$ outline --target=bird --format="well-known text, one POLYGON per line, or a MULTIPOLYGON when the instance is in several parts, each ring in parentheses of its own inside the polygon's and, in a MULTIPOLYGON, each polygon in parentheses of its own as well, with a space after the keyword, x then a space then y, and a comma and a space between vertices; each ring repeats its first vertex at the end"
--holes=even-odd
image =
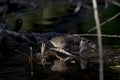
POLYGON ((54 47, 63 49, 64 48, 65 48, 67 44, 67 40, 66 36, 55 36, 57 37, 53 37, 50 41, 54 47))

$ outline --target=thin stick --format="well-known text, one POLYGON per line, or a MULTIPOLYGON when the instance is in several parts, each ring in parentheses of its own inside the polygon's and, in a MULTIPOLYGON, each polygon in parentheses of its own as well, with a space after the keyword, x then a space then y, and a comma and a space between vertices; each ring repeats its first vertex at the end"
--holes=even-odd
POLYGON ((42 56, 45 52, 45 45, 46 44, 42 43, 41 50, 41 54, 42 56))
POLYGON ((105 0, 105 8, 109 7, 108 6, 108 2, 109 1, 105 0))
POLYGON ((103 69, 103 54, 102 43, 101 30, 99 18, 97 6, 97 4, 96 0, 92 0, 94 12, 94 16, 96 24, 97 31, 98 35, 98 40, 99 54, 99 80, 104 80, 104 79, 103 76, 104 78, 103 69))
MULTIPOLYGON (((97 36, 97 34, 72 34, 74 35, 70 35, 73 36, 97 36)), ((105 35, 103 34, 100 36, 105 37, 109 37, 120 38, 120 35, 105 35)))
POLYGON ((120 7, 120 3, 116 2, 117 1, 112 1, 112 5, 113 4, 119 7, 120 7))
POLYGON ((30 62, 31 66, 31 76, 33 76, 33 51, 31 46, 30 49, 30 58, 31 64, 30 62))
MULTIPOLYGON (((107 23, 113 20, 120 15, 120 12, 118 13, 112 17, 100 24, 100 26, 102 26, 107 23)), ((90 29, 89 30, 88 32, 94 31, 96 28, 96 26, 90 29)))
MULTIPOLYGON (((45 45, 46 44, 42 43, 41 48, 41 56, 43 56, 45 52, 45 45)), ((43 68, 46 62, 46 58, 44 56, 41 60, 41 62, 43 66, 43 68)))

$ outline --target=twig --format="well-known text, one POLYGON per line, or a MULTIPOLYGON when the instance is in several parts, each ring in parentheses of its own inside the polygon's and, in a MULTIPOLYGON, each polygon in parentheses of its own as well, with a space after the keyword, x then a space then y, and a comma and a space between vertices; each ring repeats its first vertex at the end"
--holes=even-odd
POLYGON ((117 6, 120 7, 120 3, 119 3, 114 0, 105 0, 105 8, 107 8, 109 3, 117 6))
POLYGON ((108 6, 108 0, 105 0, 105 8, 109 7, 108 6))
POLYGON ((94 16, 96 24, 96 26, 98 37, 98 41, 99 55, 99 80, 104 80, 104 79, 103 76, 104 78, 103 67, 103 54, 102 43, 101 30, 99 18, 97 6, 97 4, 96 0, 92 0, 94 12, 94 16))
MULTIPOLYGON (((99 34, 73 34, 75 35, 71 35, 74 36, 97 36, 99 34)), ((103 34, 100 36, 105 37, 113 37, 120 38, 120 36, 118 35, 105 35, 103 34)))
MULTIPOLYGON (((100 26, 102 26, 110 21, 114 19, 120 15, 120 12, 118 13, 112 17, 100 24, 100 26)), ((96 29, 96 26, 90 29, 89 30, 88 32, 90 32, 96 29)))
POLYGON ((30 58, 31 64, 30 62, 31 66, 31 76, 33 76, 33 52, 32 54, 33 50, 32 52, 32 47, 30 47, 30 58))
POLYGON ((113 4, 119 7, 120 7, 120 3, 116 2, 117 1, 112 1, 112 5, 113 4))
POLYGON ((79 2, 78 1, 77 6, 74 10, 75 14, 76 13, 81 9, 81 2, 79 2))
POLYGON ((43 55, 45 52, 45 45, 42 41, 41 51, 41 55, 43 55))
MULTIPOLYGON (((41 48, 41 56, 43 56, 45 52, 45 45, 46 44, 42 43, 41 48)), ((43 66, 43 68, 46 62, 46 58, 44 56, 41 60, 41 62, 43 66)))

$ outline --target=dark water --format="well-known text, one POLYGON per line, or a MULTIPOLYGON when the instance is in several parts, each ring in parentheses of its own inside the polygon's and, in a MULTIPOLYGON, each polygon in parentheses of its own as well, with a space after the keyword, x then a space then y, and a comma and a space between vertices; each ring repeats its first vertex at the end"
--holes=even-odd
MULTIPOLYGON (((82 80, 80 79, 85 80, 98 80, 99 78, 99 73, 98 64, 94 63, 91 63, 87 69, 83 70, 80 69, 79 65, 75 64, 69 67, 69 70, 65 72, 54 72, 50 70, 50 66, 47 65, 43 67, 43 66, 38 65, 34 64, 34 70, 33 68, 34 73, 31 77, 30 71, 31 73, 30 66, 28 63, 23 63, 25 64, 19 63, 20 64, 16 63, 18 64, 5 64, 0 66, 0 80, 82 80)), ((104 79, 107 80, 120 80, 120 73, 117 69, 117 71, 111 69, 107 66, 103 66, 105 67, 104 70, 104 79)))
MULTIPOLYGON (((7 45, 7 43, 5 47, 5 45, 2 45, 2 54, 0 51, 0 80, 82 80, 98 80, 99 78, 99 64, 97 63, 89 63, 87 69, 83 70, 81 70, 79 65, 78 63, 74 64, 69 64, 68 69, 68 71, 64 72, 54 72, 50 69, 53 64, 51 65, 45 65, 44 67, 36 63, 34 59, 33 70, 34 73, 31 77, 31 67, 28 59, 30 54, 29 49, 26 44, 26 47, 24 44, 18 47, 14 47, 16 46, 14 45, 7 45), (18 52, 21 51, 22 53, 18 52), (24 47, 23 49, 23 45, 24 45, 24 47), (17 50, 15 49, 17 48, 17 50)), ((104 79, 107 80, 120 80, 120 68, 116 69, 111 69, 110 66, 112 64, 107 63, 109 64, 104 63, 104 79)), ((120 52, 116 52, 117 55, 120 52)))

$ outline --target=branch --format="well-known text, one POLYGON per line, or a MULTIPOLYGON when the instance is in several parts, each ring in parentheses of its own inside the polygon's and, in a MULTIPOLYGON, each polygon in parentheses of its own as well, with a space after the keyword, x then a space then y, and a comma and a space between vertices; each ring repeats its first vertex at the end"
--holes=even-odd
POLYGON ((33 50, 31 46, 30 49, 30 60, 31 64, 30 62, 31 66, 31 76, 33 76, 33 50))
POLYGON ((109 7, 108 6, 108 0, 105 0, 105 8, 109 7))
MULTIPOLYGON (((102 26, 110 21, 111 21, 120 15, 120 12, 118 13, 112 17, 100 24, 100 26, 102 26)), ((96 26, 88 30, 88 32, 94 31, 96 28, 96 26)))
POLYGON ((112 5, 113 4, 119 7, 120 7, 120 3, 116 2, 117 1, 112 1, 112 5))
POLYGON ((98 36, 97 34, 98 40, 99 54, 99 80, 104 80, 104 73, 103 70, 104 72, 103 67, 103 52, 102 43, 101 30, 100 24, 98 11, 97 6, 97 1, 96 0, 92 0, 94 13, 94 17, 96 25, 97 32, 98 36))
MULTIPOLYGON (((97 36, 99 34, 73 34, 75 35, 71 35, 74 36, 97 36)), ((120 36, 118 35, 105 35, 103 34, 100 36, 105 37, 111 37, 120 38, 120 36)))
POLYGON ((120 7, 120 3, 119 3, 114 0, 105 0, 105 8, 109 7, 108 6, 108 4, 112 4, 117 6, 120 7))

